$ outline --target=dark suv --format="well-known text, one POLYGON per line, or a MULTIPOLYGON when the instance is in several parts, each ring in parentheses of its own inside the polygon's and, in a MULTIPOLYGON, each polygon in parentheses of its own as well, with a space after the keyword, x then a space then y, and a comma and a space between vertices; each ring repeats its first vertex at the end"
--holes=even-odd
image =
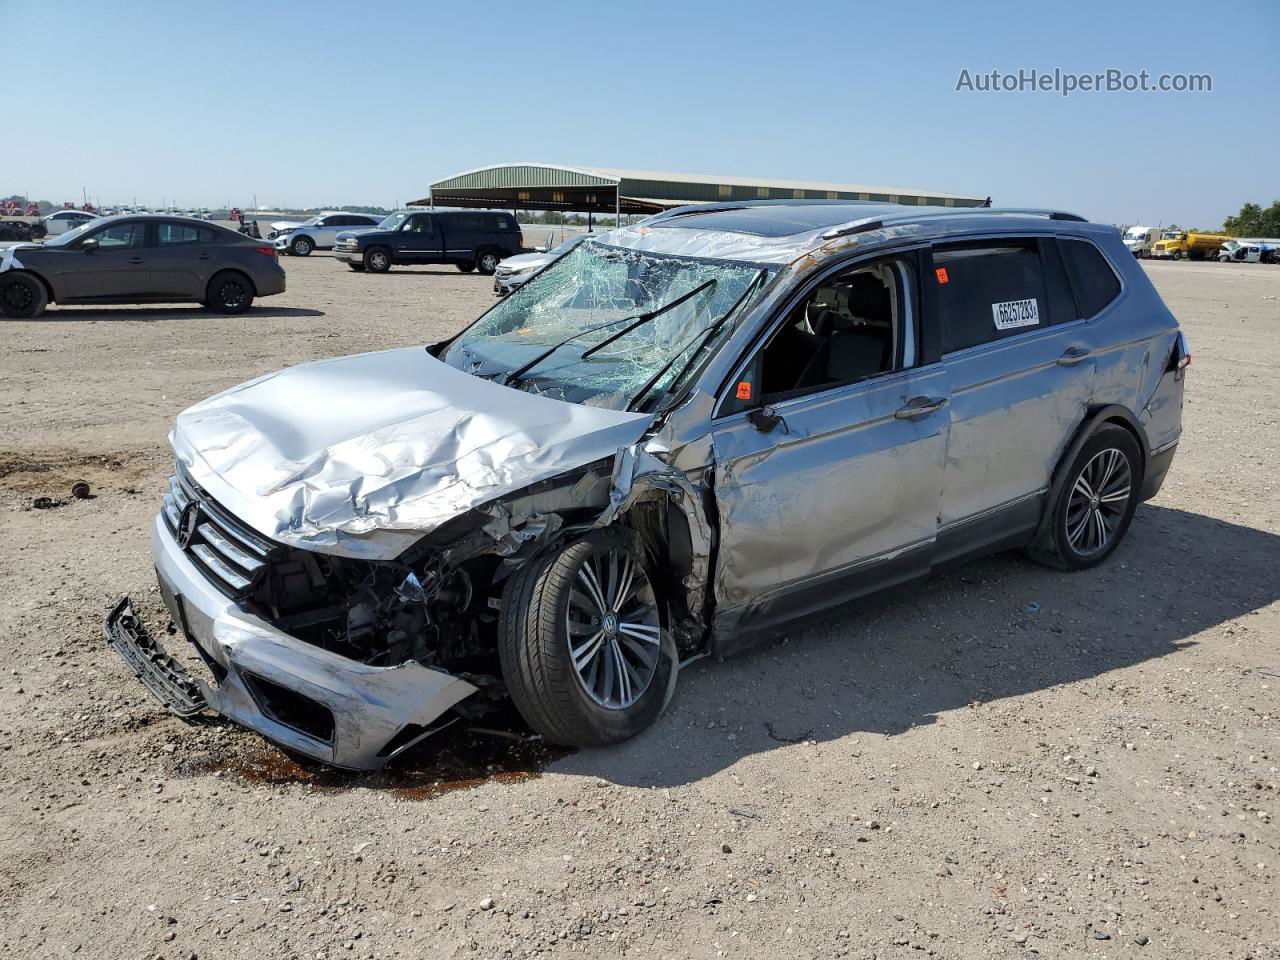
POLYGON ((353 270, 388 271, 392 265, 452 263, 465 273, 477 269, 484 274, 493 274, 500 260, 521 253, 522 235, 514 216, 508 213, 484 211, 466 212, 403 211, 391 214, 375 230, 339 234, 334 247, 334 256, 348 264, 353 270))

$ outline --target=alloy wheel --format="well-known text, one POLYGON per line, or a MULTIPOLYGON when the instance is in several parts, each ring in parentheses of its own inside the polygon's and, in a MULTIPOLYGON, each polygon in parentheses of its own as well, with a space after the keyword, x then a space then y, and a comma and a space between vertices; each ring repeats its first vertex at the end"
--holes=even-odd
POLYGON ((12 282, 4 285, 3 296, 3 302, 7 308, 16 312, 24 311, 30 307, 34 299, 32 291, 24 284, 20 282, 12 282))
POLYGON ((612 709, 627 709, 639 701, 653 680, 660 659, 661 627, 656 597, 643 568, 628 549, 615 547, 590 555, 579 568, 571 589, 566 614, 566 633, 574 671, 585 692, 600 706, 612 709))
POLYGON ((242 284, 234 280, 228 280, 223 282, 219 288, 219 300, 227 309, 234 309, 240 307, 245 300, 246 292, 242 284))
POLYGON ((1068 502, 1065 522, 1067 539, 1072 549, 1084 556, 1096 555, 1107 548, 1124 517, 1131 494, 1132 479, 1129 460, 1121 450, 1108 447, 1093 456, 1076 478, 1068 502))

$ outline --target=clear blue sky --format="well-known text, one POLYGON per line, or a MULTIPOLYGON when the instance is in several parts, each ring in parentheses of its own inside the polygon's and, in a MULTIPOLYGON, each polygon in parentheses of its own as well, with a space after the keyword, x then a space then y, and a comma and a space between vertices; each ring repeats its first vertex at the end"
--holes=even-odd
POLYGON ((891 185, 992 196, 999 205, 1061 206, 1104 221, 1216 225, 1244 202, 1280 200, 1280 2, 1054 3, 838 3, 664 2, 310 3, 228 0, 211 3, 0 0, 5 48, 6 145, 0 152, 0 194, 25 191, 56 202, 80 198, 82 186, 105 202, 174 200, 184 206, 259 203, 298 206, 402 202, 425 195, 430 181, 472 167, 515 160, 891 185), (961 70, 1015 72, 1022 67, 1085 73, 1107 69, 1213 75, 1213 93, 967 93, 954 90, 961 70))

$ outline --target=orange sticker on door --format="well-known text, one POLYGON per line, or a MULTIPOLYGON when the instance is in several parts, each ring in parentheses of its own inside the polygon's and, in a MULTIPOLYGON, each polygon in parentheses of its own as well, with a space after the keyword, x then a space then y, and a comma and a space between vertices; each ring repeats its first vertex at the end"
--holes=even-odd
POLYGON ((752 386, 750 382, 746 381, 742 381, 737 384, 736 397, 740 400, 750 400, 752 396, 752 386))
POLYGON ((949 278, 947 268, 943 267, 938 267, 935 271, 938 284, 944 285, 949 283, 949 278))

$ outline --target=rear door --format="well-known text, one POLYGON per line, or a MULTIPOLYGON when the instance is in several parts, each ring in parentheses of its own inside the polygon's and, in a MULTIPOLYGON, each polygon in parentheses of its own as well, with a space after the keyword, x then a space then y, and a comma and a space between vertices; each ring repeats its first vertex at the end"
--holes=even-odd
POLYGON ((936 329, 951 397, 947 464, 939 514, 938 563, 984 550, 1003 540, 1015 541, 1036 526, 1052 473, 1065 446, 1084 417, 1094 389, 1095 359, 1091 354, 1089 332, 1078 316, 1055 240, 1041 237, 992 237, 933 246, 926 322, 936 329))
POLYGON ((152 295, 149 272, 151 253, 148 222, 143 221, 126 221, 113 223, 93 231, 77 241, 74 251, 63 259, 64 288, 67 292, 67 299, 83 302, 128 298, 149 299, 152 295), (96 249, 86 250, 83 243, 91 239, 97 242, 96 249))
POLYGON ((418 213, 413 215, 403 224, 399 233, 396 256, 400 262, 438 263, 442 258, 443 235, 441 231, 438 216, 426 213, 418 213))
POLYGON ((151 251, 151 286, 154 297, 181 300, 198 300, 204 298, 205 288, 217 251, 214 245, 215 233, 212 229, 191 224, 175 222, 160 222, 155 225, 156 241, 151 251))
POLYGON ((917 331, 918 260, 914 252, 827 274, 792 303, 768 341, 732 380, 713 423, 714 486, 720 529, 716 582, 718 649, 726 653, 739 637, 929 571, 943 474, 948 426, 946 379, 941 365, 922 356, 917 331))

